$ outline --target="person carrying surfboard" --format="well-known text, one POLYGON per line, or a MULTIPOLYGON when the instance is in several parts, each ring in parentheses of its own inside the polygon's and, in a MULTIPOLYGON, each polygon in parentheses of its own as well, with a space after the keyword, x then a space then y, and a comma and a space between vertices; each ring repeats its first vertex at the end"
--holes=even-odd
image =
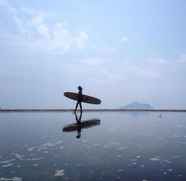
POLYGON ((78 97, 77 101, 74 112, 75 114, 77 111, 78 105, 80 108, 80 118, 82 114, 82 100, 83 96, 82 91, 83 90, 81 86, 78 86, 78 97))
POLYGON ((78 86, 78 93, 72 92, 64 92, 64 96, 75 101, 77 101, 76 104, 74 112, 75 114, 77 111, 79 105, 80 109, 80 117, 81 119, 82 111, 82 101, 83 103, 96 104, 101 104, 101 100, 95 97, 89 96, 82 93, 83 91, 81 90, 83 90, 81 86, 78 86))

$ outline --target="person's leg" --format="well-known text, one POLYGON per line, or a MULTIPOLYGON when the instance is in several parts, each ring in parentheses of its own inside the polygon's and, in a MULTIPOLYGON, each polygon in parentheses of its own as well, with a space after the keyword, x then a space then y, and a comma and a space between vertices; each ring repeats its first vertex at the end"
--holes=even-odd
POLYGON ((82 103, 80 101, 79 106, 80 106, 80 110, 82 113, 82 103))
POLYGON ((77 111, 77 110, 79 102, 77 101, 74 112, 75 114, 77 111))
POLYGON ((78 119, 77 112, 74 111, 74 115, 75 115, 76 122, 78 122, 78 119))
POLYGON ((79 103, 80 109, 80 119, 81 121, 82 113, 82 103, 81 102, 79 103))
POLYGON ((81 101, 79 104, 81 114, 82 114, 82 110, 83 112, 81 101))

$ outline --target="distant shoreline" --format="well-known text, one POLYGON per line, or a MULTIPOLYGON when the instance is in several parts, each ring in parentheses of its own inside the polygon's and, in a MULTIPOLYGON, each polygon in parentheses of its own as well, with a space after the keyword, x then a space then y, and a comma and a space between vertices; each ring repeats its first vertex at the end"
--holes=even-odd
MULTIPOLYGON (((83 112, 186 112, 186 109, 84 109, 83 112)), ((0 112, 72 112, 75 110, 73 109, 54 109, 50 108, 32 109, 27 108, 29 109, 15 109, 11 108, 13 109, 0 109, 0 112)))

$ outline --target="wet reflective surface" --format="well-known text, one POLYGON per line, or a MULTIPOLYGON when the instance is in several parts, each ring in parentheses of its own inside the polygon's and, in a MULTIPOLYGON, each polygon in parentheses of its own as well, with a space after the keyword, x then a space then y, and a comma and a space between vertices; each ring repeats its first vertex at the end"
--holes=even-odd
POLYGON ((64 128, 76 122, 74 114, 70 113, 0 113, 0 180, 11 180, 15 181, 28 180, 124 180, 131 181, 135 180, 139 181, 174 180, 186 180, 186 113, 157 113, 113 112, 100 112, 84 113, 81 120, 85 122, 85 127, 80 129, 81 136, 77 139, 79 132, 79 128, 76 130, 64 132, 64 128))

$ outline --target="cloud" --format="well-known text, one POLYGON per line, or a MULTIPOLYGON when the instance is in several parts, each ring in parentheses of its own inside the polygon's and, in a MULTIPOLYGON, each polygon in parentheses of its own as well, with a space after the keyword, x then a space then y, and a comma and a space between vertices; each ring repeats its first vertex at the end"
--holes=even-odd
MULTIPOLYGON (((73 49, 82 49, 86 47, 89 38, 87 33, 83 31, 79 32, 75 32, 66 27, 64 22, 60 21, 55 21, 55 17, 53 17, 46 13, 42 11, 23 8, 14 8, 9 4, 2 1, 0 4, 1 7, 9 11, 11 22, 12 29, 17 29, 16 34, 12 34, 11 29, 6 28, 6 21, 4 24, 4 34, 0 35, 3 36, 6 34, 7 39, 7 43, 11 44, 17 42, 17 47, 20 47, 20 42, 27 48, 31 49, 34 51, 42 51, 52 53, 57 53, 62 54, 67 52, 73 49), (52 21, 48 20, 52 19, 52 21)), ((4 14, 3 18, 8 15, 4 14)))
POLYGON ((128 41, 128 38, 125 36, 124 35, 121 39, 122 44, 123 43, 128 41))
POLYGON ((84 48, 86 44, 86 43, 88 40, 88 34, 85 32, 80 32, 76 38, 75 36, 75 44, 76 44, 78 48, 84 48))
POLYGON ((186 54, 184 54, 186 53, 182 54, 178 57, 177 62, 177 63, 186 64, 186 54))

